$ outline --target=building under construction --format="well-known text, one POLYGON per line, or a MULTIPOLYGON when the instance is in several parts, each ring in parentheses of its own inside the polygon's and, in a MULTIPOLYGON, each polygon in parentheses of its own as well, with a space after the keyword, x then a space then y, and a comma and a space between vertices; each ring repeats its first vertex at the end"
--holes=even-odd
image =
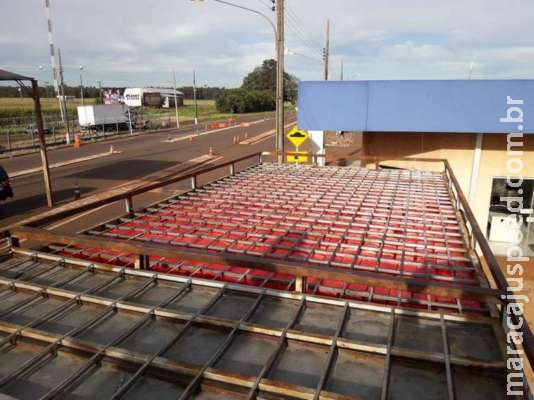
MULTIPOLYGON (((382 169, 378 158, 366 168, 262 163, 261 153, 223 164, 146 180, 144 184, 89 197, 26 220, 23 225, 10 228, 10 242, 0 264, 0 392, 5 398, 30 399, 74 398, 79 399, 177 399, 507 399, 506 333, 502 327, 506 282, 446 160, 423 160, 435 163, 435 171, 418 171, 415 159, 411 170, 382 169), (41 228, 47 224, 97 206, 123 200, 127 206, 124 215, 75 235, 64 235, 41 228), (135 195, 179 182, 187 182, 191 189, 149 207, 135 209, 135 195), (219 178, 200 186, 200 177, 218 172, 219 178)), ((523 326, 525 362, 532 356, 531 334, 526 322, 523 326)), ((521 386, 526 398, 529 392, 526 377, 521 386)))

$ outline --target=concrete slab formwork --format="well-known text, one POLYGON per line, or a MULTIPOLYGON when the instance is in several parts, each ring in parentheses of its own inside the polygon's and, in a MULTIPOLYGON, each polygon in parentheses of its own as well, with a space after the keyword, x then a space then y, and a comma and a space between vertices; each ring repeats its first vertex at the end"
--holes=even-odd
MULTIPOLYGON (((132 197, 167 180, 112 197, 127 200, 127 213, 121 218, 99 224, 80 235, 64 235, 30 227, 14 228, 10 252, 0 264, 0 366, 11 364, 11 370, 0 373, 0 393, 21 398, 141 398, 149 390, 164 398, 360 399, 504 399, 506 395, 506 350, 497 301, 505 291, 493 257, 446 161, 444 172, 382 169, 375 169, 259 164, 238 171, 236 161, 228 163, 231 175, 198 188, 197 173, 170 178, 169 182, 191 179, 191 191, 133 212, 132 197), (47 244, 37 251, 20 247, 19 238, 47 244), (481 266, 477 246, 490 266, 490 280, 481 266), (54 379, 44 379, 46 368, 59 369, 54 379), (32 384, 20 386, 21 378, 32 384)), ((32 226, 76 211, 72 207, 32 219, 32 226)), ((530 360, 532 334, 525 328, 525 350, 530 360)), ((84 209, 105 200, 96 197, 81 204, 84 209)))
POLYGON ((353 398, 378 399, 449 398, 453 392, 458 399, 506 399, 506 368, 498 320, 480 316, 468 317, 331 299, 270 289, 99 265, 75 265, 47 254, 17 250, 15 254, 0 263, 0 393, 21 399, 70 398, 192 398, 319 398, 330 399, 353 398))

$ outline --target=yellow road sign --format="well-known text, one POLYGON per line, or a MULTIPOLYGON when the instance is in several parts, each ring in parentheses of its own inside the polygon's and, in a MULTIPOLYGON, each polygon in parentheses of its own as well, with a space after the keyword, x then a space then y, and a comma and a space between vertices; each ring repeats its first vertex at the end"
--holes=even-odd
POLYGON ((296 154, 287 155, 287 162, 292 163, 301 163, 308 162, 308 153, 304 152, 299 152, 296 154))
POLYGON ((299 147, 308 140, 309 136, 308 132, 303 130, 297 129, 299 128, 295 126, 293 129, 291 129, 287 135, 287 137, 295 147, 299 147))

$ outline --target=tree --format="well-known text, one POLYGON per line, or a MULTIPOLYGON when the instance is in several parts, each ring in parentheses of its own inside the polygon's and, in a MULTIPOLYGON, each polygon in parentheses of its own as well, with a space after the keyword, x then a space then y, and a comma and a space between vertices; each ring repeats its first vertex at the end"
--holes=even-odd
POLYGON ((271 91, 265 90, 256 90, 230 89, 219 94, 216 99, 216 107, 219 112, 232 113, 244 113, 257 112, 272 111, 276 108, 275 96, 271 91))
MULTIPOLYGON (((249 73, 243 80, 242 89, 249 90, 266 90, 275 93, 276 91, 276 74, 277 64, 276 60, 270 59, 268 60, 264 60, 261 66, 256 67, 253 72, 249 73)), ((284 72, 284 100, 287 101, 295 102, 296 98, 298 81, 296 77, 284 72)))

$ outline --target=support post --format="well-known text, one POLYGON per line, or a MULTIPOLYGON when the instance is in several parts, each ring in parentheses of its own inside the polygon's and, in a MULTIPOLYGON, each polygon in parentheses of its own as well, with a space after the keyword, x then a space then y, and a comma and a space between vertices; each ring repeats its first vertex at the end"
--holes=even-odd
POLYGON ((197 188, 197 180, 196 176, 192 176, 194 177, 191 177, 191 189, 194 190, 197 188))
POLYGON ((233 175, 231 176, 235 175, 235 164, 233 163, 231 164, 230 165, 230 175, 233 175))
POLYGON ((134 212, 133 201, 132 197, 129 197, 125 199, 125 209, 127 214, 131 216, 134 212))
POLYGON ((8 246, 11 248, 16 247, 20 247, 19 239, 16 237, 10 235, 10 236, 7 237, 8 246))
POLYGON ((284 24, 284 0, 276 0, 277 18, 276 43, 277 57, 276 95, 276 149, 278 156, 278 163, 283 164, 284 142, 284 55, 285 47, 284 24))
POLYGON ((141 254, 137 256, 134 265, 134 269, 139 270, 148 270, 149 268, 149 257, 150 256, 141 254))
POLYGON ((38 132, 40 148, 40 152, 42 164, 43 176, 48 207, 53 207, 54 205, 52 187, 50 177, 50 172, 47 153, 45 136, 44 133, 44 127, 41 107, 37 81, 32 79, 32 95, 34 103, 36 118, 36 123, 38 132))
POLYGON ((306 291, 307 281, 306 277, 301 276, 297 276, 295 280, 295 291, 299 293, 305 293, 306 291))
POLYGON ((475 205, 477 184, 479 177, 480 164, 482 152, 483 134, 481 133, 477 133, 476 136, 475 148, 473 153, 473 157, 471 173, 469 187, 468 201, 470 206, 474 209, 476 209, 475 205))

